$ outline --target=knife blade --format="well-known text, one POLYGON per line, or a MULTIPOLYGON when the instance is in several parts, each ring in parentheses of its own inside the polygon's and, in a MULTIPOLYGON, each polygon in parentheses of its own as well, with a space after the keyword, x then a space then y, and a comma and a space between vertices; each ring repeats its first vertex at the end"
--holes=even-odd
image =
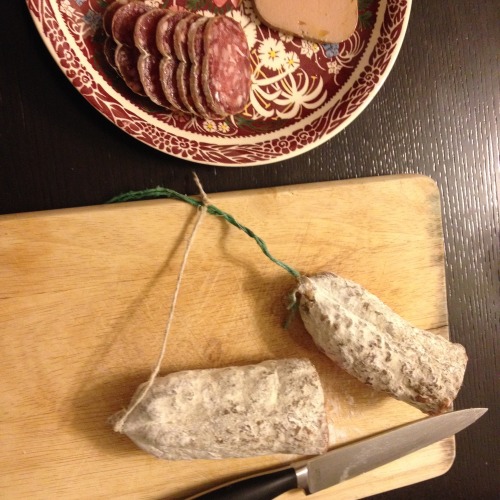
POLYGON ((472 424, 486 412, 488 408, 473 408, 425 418, 347 445, 342 446, 324 454, 277 469, 234 481, 190 498, 189 500, 199 499, 208 500, 270 500, 289 490, 296 489, 303 489, 307 495, 317 492, 386 464, 457 433, 472 424))

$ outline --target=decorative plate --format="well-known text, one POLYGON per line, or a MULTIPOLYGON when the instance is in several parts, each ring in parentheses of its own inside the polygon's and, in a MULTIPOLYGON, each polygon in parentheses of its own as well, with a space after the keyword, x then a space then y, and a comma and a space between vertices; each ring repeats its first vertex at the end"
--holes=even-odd
POLYGON ((104 34, 101 25, 101 16, 110 0, 27 0, 28 7, 39 32, 55 60, 76 89, 101 113, 128 134, 150 146, 168 154, 194 162, 222 166, 248 166, 276 162, 299 155, 328 140, 357 117, 377 93, 394 64, 405 34, 412 0, 359 0, 359 20, 357 29, 349 39, 339 44, 317 44, 267 28, 256 18, 252 0, 243 0, 237 8, 238 0, 145 0, 147 4, 197 11, 205 15, 224 14, 232 17, 242 24, 249 43, 253 71, 250 103, 241 114, 217 122, 165 111, 129 90, 105 60, 103 53, 104 34))

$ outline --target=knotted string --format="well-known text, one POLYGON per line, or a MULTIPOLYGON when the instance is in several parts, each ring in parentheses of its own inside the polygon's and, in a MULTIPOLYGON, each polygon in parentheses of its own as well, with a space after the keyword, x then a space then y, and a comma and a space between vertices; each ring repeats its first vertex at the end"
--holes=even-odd
MULTIPOLYGON (((108 203, 122 202, 138 200, 149 198, 166 198, 179 200, 187 203, 195 207, 203 206, 204 202, 186 195, 181 194, 171 189, 162 187, 149 189, 140 191, 131 191, 117 196, 111 199, 108 203)), ((296 279, 300 278, 300 273, 288 265, 272 256, 269 251, 265 242, 250 229, 236 221, 234 217, 211 204, 207 204, 206 209, 209 214, 221 217, 231 224, 239 229, 256 241, 261 250, 270 260, 284 269, 296 279)), ((197 182, 198 186, 201 187, 198 179, 197 182)))
MULTIPOLYGON (((122 412, 114 424, 114 431, 123 432, 123 426, 128 417, 141 402, 149 391, 158 375, 166 351, 167 343, 182 279, 191 247, 205 213, 221 217, 256 241, 264 254, 273 262, 281 267, 300 282, 301 274, 290 266, 272 256, 265 242, 250 229, 237 221, 233 216, 211 204, 195 172, 194 179, 201 196, 201 201, 168 188, 159 187, 140 191, 132 191, 116 196, 107 202, 113 203, 142 200, 149 198, 165 198, 174 199, 188 203, 198 209, 198 216, 187 244, 179 272, 164 333, 162 344, 158 360, 147 382, 129 407, 122 412)), ((287 328, 297 308, 296 291, 290 294, 290 301, 288 308, 290 312, 284 326, 287 328)))
POLYGON ((119 417, 114 423, 114 430, 117 432, 123 432, 123 427, 127 419, 134 410, 142 401, 152 386, 160 370, 166 351, 168 339, 181 284, 182 279, 190 251, 200 225, 206 212, 209 201, 207 196, 202 187, 198 177, 194 173, 195 181, 199 189, 202 200, 198 205, 198 211, 197 218, 185 249, 183 258, 178 275, 174 293, 172 298, 169 315, 166 324, 160 353, 156 364, 153 369, 147 382, 143 387, 141 391, 128 408, 121 413, 119 417))

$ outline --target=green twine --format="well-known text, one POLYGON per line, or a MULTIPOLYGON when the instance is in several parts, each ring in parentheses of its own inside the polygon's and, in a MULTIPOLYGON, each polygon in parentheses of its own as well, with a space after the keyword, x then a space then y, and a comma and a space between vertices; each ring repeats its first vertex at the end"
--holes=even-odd
MULTIPOLYGON (((115 203, 139 200, 150 198, 166 198, 179 200, 187 203, 197 208, 202 206, 203 202, 189 196, 181 194, 171 189, 160 187, 138 191, 132 191, 118 195, 109 200, 107 203, 115 203)), ((300 273, 288 265, 272 256, 269 251, 265 242, 250 229, 236 221, 233 216, 221 210, 215 206, 210 204, 206 208, 209 214, 221 217, 231 224, 239 229, 256 241, 264 254, 273 262, 281 267, 297 279, 301 277, 300 273)), ((293 305, 290 309, 294 309, 293 305)))

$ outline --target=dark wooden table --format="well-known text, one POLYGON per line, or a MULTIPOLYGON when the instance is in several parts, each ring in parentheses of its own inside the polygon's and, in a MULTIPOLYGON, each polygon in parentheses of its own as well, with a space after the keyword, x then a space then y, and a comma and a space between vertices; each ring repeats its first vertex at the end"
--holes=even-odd
POLYGON ((23 0, 4 2, 0 38, 0 210, 2 214, 100 204, 120 192, 163 185, 188 193, 195 193, 191 172, 197 172, 207 192, 212 192, 401 173, 420 173, 434 178, 440 187, 445 241, 447 290, 451 339, 465 344, 470 358, 465 384, 456 402, 456 408, 489 407, 491 411, 475 425, 457 436, 457 457, 451 470, 442 477, 382 495, 376 498, 455 499, 495 499, 500 492, 499 441, 498 338, 500 331, 499 131, 500 93, 500 6, 497 0, 442 0, 438 2, 414 2, 407 35, 399 57, 384 86, 366 110, 341 133, 307 154, 268 166, 229 168, 199 166, 158 152, 127 136, 93 109, 68 82, 50 56, 36 30, 23 0))

